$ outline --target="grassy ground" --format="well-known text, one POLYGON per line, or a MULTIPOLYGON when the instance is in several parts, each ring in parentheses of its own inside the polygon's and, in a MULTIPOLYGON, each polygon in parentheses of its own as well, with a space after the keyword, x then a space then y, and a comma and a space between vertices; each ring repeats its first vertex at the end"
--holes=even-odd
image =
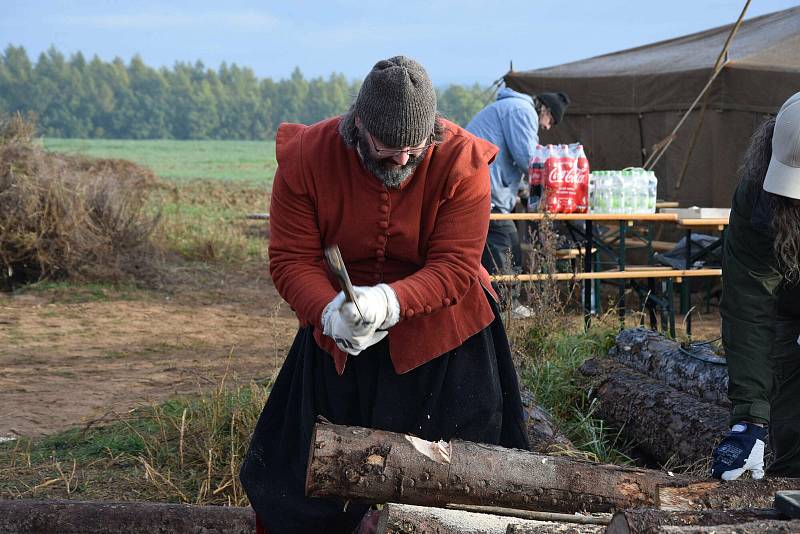
POLYGON ((43 143, 47 150, 88 156, 98 158, 127 159, 151 168, 159 177, 179 182, 198 178, 215 180, 246 181, 270 188, 276 166, 274 141, 215 141, 137 140, 72 139, 44 138, 43 143))
POLYGON ((150 168, 164 183, 151 194, 151 210, 160 213, 162 218, 158 238, 165 250, 176 253, 188 260, 239 263, 247 259, 265 259, 264 239, 268 226, 264 224, 248 223, 245 217, 248 213, 269 212, 269 193, 276 166, 274 141, 208 141, 67 139, 43 138, 43 145, 49 151, 83 155, 98 158, 126 159, 150 168))
MULTIPOLYGON (((135 287, 111 287, 101 284, 42 283, 17 295, 38 304, 14 308, 21 318, 12 318, 18 335, 14 352, 20 353, 32 339, 32 326, 38 326, 42 336, 65 332, 87 335, 70 346, 59 339, 42 338, 40 345, 30 347, 31 354, 39 356, 43 346, 47 350, 36 380, 52 370, 55 352, 61 350, 65 361, 95 352, 114 356, 95 370, 113 381, 133 369, 142 370, 148 376, 129 381, 133 387, 160 374, 174 375, 173 360, 183 364, 196 357, 219 363, 222 349, 243 352, 242 343, 253 358, 272 359, 277 367, 297 326, 290 313, 270 331, 255 332, 257 339, 275 342, 248 345, 244 334, 218 345, 218 337, 253 330, 255 324, 264 325, 274 318, 264 315, 273 302, 255 300, 267 291, 254 283, 256 275, 264 278, 268 225, 244 219, 248 212, 269 212, 269 191, 275 167, 274 143, 202 141, 128 141, 44 139, 47 149, 107 158, 126 158, 151 168, 164 182, 152 192, 151 208, 163 214, 158 237, 170 257, 165 258, 171 270, 192 280, 177 290, 174 286, 145 297, 135 287), (241 264, 254 265, 252 272, 233 282, 226 274, 241 264), (238 325, 247 307, 261 310, 249 323, 238 325), (189 340, 193 344, 177 346, 175 340, 189 340), (237 290, 252 290, 232 299, 237 290)), ((244 450, 269 388, 269 380, 232 383, 228 378, 210 380, 209 367, 193 366, 205 379, 197 394, 170 396, 168 391, 149 404, 119 411, 115 415, 42 437, 0 444, 0 498, 68 498, 118 500, 141 500, 242 505, 246 502, 236 475, 244 450)), ((606 352, 619 324, 612 320, 584 333, 580 316, 570 311, 539 313, 540 322, 508 324, 516 352, 524 352, 521 377, 571 440, 593 459, 606 462, 629 463, 626 444, 592 415, 594 411, 576 370, 585 359, 606 352)), ((554 310, 553 298, 546 293, 538 301, 542 310, 554 310)), ((272 301, 281 301, 273 290, 272 301)))

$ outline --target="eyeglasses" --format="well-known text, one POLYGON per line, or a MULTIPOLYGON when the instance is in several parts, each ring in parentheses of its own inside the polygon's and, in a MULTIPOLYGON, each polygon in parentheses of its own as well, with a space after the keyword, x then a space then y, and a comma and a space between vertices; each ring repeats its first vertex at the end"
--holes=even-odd
POLYGON ((433 139, 433 135, 429 136, 428 142, 422 146, 402 149, 378 148, 372 135, 368 131, 364 130, 373 150, 379 157, 384 158, 395 157, 406 152, 411 157, 415 157, 422 154, 431 146, 433 139))

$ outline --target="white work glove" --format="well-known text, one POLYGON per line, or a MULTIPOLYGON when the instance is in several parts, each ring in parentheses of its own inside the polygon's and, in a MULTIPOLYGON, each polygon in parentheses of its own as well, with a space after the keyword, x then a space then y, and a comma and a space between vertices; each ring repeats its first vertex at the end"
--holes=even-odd
POLYGON ((764 451, 767 428, 750 423, 741 422, 734 425, 729 433, 713 452, 712 477, 724 480, 734 480, 738 478, 746 471, 751 471, 752 478, 757 480, 764 477, 764 451))
POLYGON ((343 316, 360 332, 368 330, 385 330, 396 324, 399 320, 400 309, 398 300, 393 289, 388 284, 379 284, 375 286, 357 286, 353 287, 358 303, 358 310, 353 303, 346 302, 341 308, 343 316))
POLYGON ((389 333, 384 330, 399 322, 399 304, 393 290, 385 283, 378 286, 368 287, 358 286, 354 287, 359 306, 364 316, 363 319, 353 303, 345 302, 344 292, 340 292, 325 308, 322 315, 323 334, 333 338, 337 345, 342 351, 355 355, 382 340, 389 333))

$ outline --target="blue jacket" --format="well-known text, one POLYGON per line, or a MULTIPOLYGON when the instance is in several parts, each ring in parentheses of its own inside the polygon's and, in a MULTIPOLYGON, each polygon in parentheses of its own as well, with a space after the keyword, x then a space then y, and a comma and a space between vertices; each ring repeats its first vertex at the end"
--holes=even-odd
POLYGON ((539 124, 532 97, 508 88, 503 88, 498 92, 497 100, 479 112, 466 127, 468 131, 496 145, 501 150, 490 168, 492 208, 508 214, 513 210, 522 177, 527 174, 531 158, 539 141, 538 130, 539 124))

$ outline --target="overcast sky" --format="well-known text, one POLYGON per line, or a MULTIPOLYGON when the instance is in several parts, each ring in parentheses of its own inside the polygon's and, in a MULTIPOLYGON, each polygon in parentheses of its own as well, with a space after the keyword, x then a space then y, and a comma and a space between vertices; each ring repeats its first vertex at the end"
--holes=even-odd
MULTIPOLYGON (((201 62, 216 69, 223 61, 253 68, 258 77, 285 78, 298 66, 307 78, 343 72, 350 79, 362 78, 378 59, 404 53, 423 63, 436 85, 481 83, 487 85, 507 71, 511 60, 516 71, 546 67, 662 40, 734 22, 745 4, 745 0, 505 0, 493 2, 478 0, 396 0, 392 1, 342 0, 217 1, 119 0, 0 0, 0 45, 24 46, 32 60, 52 45, 67 55, 80 51, 89 59, 95 55, 107 61, 119 56, 127 62, 137 52, 149 66, 172 66, 176 61, 201 62)), ((747 18, 799 5, 797 1, 752 0, 747 18)))

